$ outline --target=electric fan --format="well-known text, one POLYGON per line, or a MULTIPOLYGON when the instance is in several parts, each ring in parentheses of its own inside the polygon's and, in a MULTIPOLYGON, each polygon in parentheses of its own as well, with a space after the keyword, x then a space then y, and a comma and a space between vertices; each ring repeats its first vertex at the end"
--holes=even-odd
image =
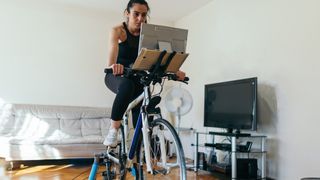
POLYGON ((177 131, 179 135, 180 128, 181 116, 187 114, 191 109, 193 104, 193 100, 191 95, 187 90, 180 87, 172 87, 174 88, 170 88, 167 92, 164 100, 165 106, 169 112, 173 113, 174 114, 178 117, 178 122, 177 131))

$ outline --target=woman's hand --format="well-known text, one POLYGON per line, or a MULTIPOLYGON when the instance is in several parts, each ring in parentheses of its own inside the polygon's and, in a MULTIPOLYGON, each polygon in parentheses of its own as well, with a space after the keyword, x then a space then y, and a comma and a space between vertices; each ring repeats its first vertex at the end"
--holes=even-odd
POLYGON ((113 64, 109 67, 112 68, 113 72, 113 75, 122 75, 123 74, 124 66, 121 64, 113 64))
POLYGON ((183 81, 185 79, 186 75, 186 73, 182 71, 180 71, 180 70, 176 72, 176 74, 178 78, 178 80, 183 81))

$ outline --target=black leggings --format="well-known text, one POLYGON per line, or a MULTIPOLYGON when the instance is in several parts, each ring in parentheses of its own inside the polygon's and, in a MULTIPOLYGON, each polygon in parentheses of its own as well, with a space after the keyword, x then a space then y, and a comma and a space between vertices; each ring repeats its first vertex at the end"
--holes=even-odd
MULTIPOLYGON (((106 74, 105 79, 105 83, 108 88, 113 92, 116 94, 115 100, 114 100, 112 108, 111 119, 114 120, 122 120, 124 114, 129 104, 143 92, 143 86, 144 85, 140 84, 139 79, 131 79, 119 76, 115 76, 112 74, 106 74)), ((142 103, 141 103, 132 109, 133 124, 135 127, 140 112, 140 108, 142 103)))

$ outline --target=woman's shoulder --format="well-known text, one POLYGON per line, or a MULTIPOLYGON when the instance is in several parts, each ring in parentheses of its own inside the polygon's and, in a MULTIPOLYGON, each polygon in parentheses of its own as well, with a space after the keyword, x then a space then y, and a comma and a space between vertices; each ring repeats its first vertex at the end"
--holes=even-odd
POLYGON ((118 36, 119 37, 126 35, 126 32, 124 28, 123 24, 121 24, 114 26, 112 29, 112 34, 114 34, 118 36))
POLYGON ((119 32, 125 32, 125 29, 123 24, 119 24, 115 26, 111 29, 114 31, 119 32))

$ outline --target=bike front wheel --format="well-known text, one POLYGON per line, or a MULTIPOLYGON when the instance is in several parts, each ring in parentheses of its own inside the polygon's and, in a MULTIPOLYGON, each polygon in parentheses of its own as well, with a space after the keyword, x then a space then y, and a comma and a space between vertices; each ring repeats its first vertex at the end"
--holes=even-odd
POLYGON ((177 134, 174 128, 167 120, 159 118, 155 120, 150 123, 150 128, 151 130, 149 134, 150 143, 148 144, 150 151, 150 157, 151 167, 152 173, 148 172, 146 165, 145 153, 149 153, 145 151, 145 145, 141 142, 141 147, 138 151, 137 160, 138 158, 138 167, 140 178, 141 179, 157 178, 162 179, 173 179, 173 177, 179 176, 181 180, 186 180, 186 166, 184 153, 182 145, 180 139, 177 134))

